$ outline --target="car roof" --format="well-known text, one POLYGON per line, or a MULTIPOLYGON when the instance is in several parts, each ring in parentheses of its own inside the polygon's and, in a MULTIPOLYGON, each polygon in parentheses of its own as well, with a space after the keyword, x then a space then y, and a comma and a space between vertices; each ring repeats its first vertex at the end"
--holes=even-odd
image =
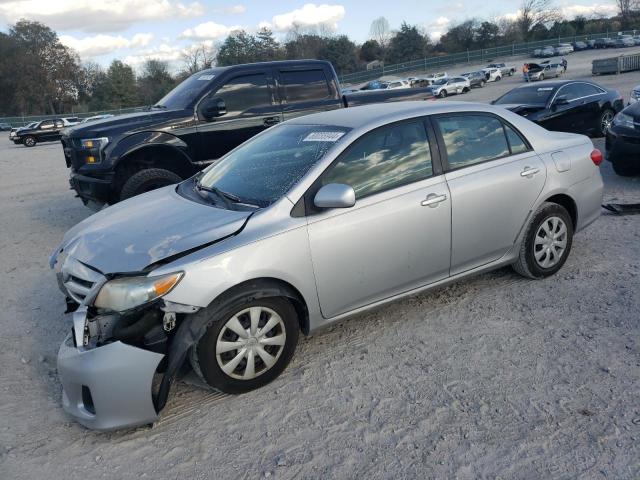
POLYGON ((505 111, 487 104, 468 102, 457 102, 451 101, 435 102, 401 101, 403 102, 380 103, 327 111, 308 115, 289 120, 287 124, 308 125, 328 125, 349 128, 359 128, 370 124, 389 123, 416 116, 455 112, 474 111, 491 112, 493 113, 505 111))
POLYGON ((224 72, 230 70, 249 66, 264 67, 282 67, 291 66, 289 67, 314 64, 319 65, 330 65, 329 61, 310 59, 303 60, 285 60, 279 61, 259 62, 246 64, 242 64, 220 67, 216 67, 200 71, 193 75, 208 74, 212 74, 219 75, 224 72))
POLYGON ((523 88, 532 88, 536 87, 540 88, 544 86, 545 87, 549 87, 558 88, 565 85, 575 83, 585 83, 593 85, 598 87, 604 90, 608 89, 589 80, 573 79, 575 80, 545 80, 544 83, 537 83, 533 84, 529 83, 516 87, 516 89, 523 88))

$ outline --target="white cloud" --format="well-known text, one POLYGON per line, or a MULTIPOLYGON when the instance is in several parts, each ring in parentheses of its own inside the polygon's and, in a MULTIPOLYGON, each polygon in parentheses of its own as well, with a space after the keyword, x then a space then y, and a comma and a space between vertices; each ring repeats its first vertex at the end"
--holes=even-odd
POLYGON ((187 4, 172 0, 102 0, 98 1, 90 0, 10 0, 0 2, 0 19, 8 23, 13 23, 22 18, 40 21, 57 30, 75 30, 97 32, 108 32, 124 30, 136 22, 167 20, 179 17, 193 17, 203 15, 204 7, 198 1, 187 4))
POLYGON ((63 44, 75 50, 84 58, 89 58, 106 54, 123 49, 138 48, 148 46, 153 39, 154 35, 150 33, 137 33, 130 39, 120 36, 116 36, 100 34, 93 36, 81 38, 77 38, 69 35, 61 35, 60 40, 63 44))
POLYGON ((246 12, 246 7, 240 3, 236 5, 228 6, 214 9, 213 12, 215 14, 236 15, 243 14, 246 12))
POLYGON ((124 62, 133 66, 139 66, 147 60, 152 59, 169 62, 173 67, 177 67, 178 62, 183 61, 183 54, 193 53, 194 51, 203 47, 210 51, 215 49, 215 44, 213 40, 207 40, 205 41, 192 44, 186 47, 173 45, 167 43, 163 43, 157 46, 147 49, 143 49, 135 53, 124 58, 124 62))
MULTIPOLYGON (((324 4, 318 5, 311 3, 304 5, 302 8, 278 15, 275 15, 272 19, 271 24, 274 30, 279 31, 287 31, 295 26, 302 27, 325 25, 332 30, 337 30, 339 21, 343 19, 345 15, 345 8, 341 5, 332 5, 324 4)), ((262 25, 268 22, 261 22, 262 25)))
POLYGON ((201 39, 214 39, 224 37, 236 30, 239 30, 243 27, 237 26, 227 26, 216 23, 212 21, 202 23, 192 28, 187 29, 181 33, 180 38, 201 39))
POLYGON ((433 22, 425 26, 425 29, 430 38, 435 41, 439 40, 441 36, 445 33, 452 21, 450 18, 444 16, 440 16, 433 22))
POLYGON ((616 15, 618 12, 618 7, 614 4, 594 4, 589 6, 581 5, 569 5, 561 6, 560 10, 563 16, 567 18, 572 19, 579 15, 587 17, 600 16, 610 17, 616 15))

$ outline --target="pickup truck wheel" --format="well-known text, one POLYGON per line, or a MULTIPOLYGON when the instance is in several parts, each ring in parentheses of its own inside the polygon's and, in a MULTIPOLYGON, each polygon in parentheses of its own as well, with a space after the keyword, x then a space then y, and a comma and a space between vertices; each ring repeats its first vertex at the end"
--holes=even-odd
POLYGON ((447 96, 447 91, 445 90, 441 90, 438 96, 441 98, 446 98, 447 96))
POLYGON ((136 173, 125 182, 120 193, 120 200, 124 200, 146 192, 148 192, 162 187, 180 182, 183 180, 180 176, 173 172, 164 169, 153 168, 142 170, 136 173))
POLYGON ((24 136, 22 143, 27 147, 34 147, 36 144, 37 143, 35 137, 31 136, 26 136, 25 138, 24 136))
POLYGON ((294 354, 299 334, 299 325, 296 310, 288 300, 276 297, 255 299, 249 294, 223 310, 211 313, 211 323, 203 336, 191 351, 190 360, 195 371, 210 386, 225 393, 238 394, 247 392, 263 386, 275 379, 286 367, 294 354))
POLYGON ((554 274, 563 266, 571 250, 573 234, 573 225, 571 217, 565 208, 558 204, 545 201, 536 211, 525 232, 517 261, 512 265, 515 271, 525 277, 533 279, 540 279, 554 274))

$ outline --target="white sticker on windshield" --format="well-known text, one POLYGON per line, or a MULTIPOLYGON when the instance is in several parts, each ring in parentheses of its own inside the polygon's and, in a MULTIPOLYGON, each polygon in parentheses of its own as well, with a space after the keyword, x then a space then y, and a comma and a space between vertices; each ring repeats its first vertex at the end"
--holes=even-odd
POLYGON ((211 80, 216 76, 212 74, 207 74, 199 76, 197 80, 202 81, 207 81, 211 80))
POLYGON ((541 87, 536 90, 538 91, 549 91, 553 90, 553 87, 541 87))
POLYGON ((337 131, 329 132, 324 132, 320 131, 318 132, 313 132, 307 135, 302 141, 305 142, 314 142, 312 141, 321 142, 335 142, 343 136, 345 132, 335 132, 337 131))

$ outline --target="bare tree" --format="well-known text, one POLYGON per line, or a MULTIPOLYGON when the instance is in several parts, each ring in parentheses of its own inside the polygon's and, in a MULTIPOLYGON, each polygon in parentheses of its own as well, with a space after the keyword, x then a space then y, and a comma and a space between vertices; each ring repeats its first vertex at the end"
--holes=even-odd
POLYGON ((213 46, 209 46, 205 44, 199 44, 201 45, 196 45, 188 49, 182 53, 182 59, 185 70, 191 74, 212 67, 214 64, 216 56, 216 50, 213 46))
POLYGON ((622 22, 623 27, 626 28, 631 22, 631 20, 637 10, 640 10, 640 0, 616 0, 616 5, 618 9, 618 12, 622 22))
POLYGON ((522 0, 519 13, 519 16, 517 20, 523 39, 527 39, 530 31, 538 25, 546 25, 559 19, 560 15, 559 11, 553 4, 553 0, 522 0))
POLYGON ((376 40, 383 50, 388 46, 391 34, 390 28, 388 20, 384 17, 380 17, 371 22, 370 33, 370 37, 375 40, 376 40))

